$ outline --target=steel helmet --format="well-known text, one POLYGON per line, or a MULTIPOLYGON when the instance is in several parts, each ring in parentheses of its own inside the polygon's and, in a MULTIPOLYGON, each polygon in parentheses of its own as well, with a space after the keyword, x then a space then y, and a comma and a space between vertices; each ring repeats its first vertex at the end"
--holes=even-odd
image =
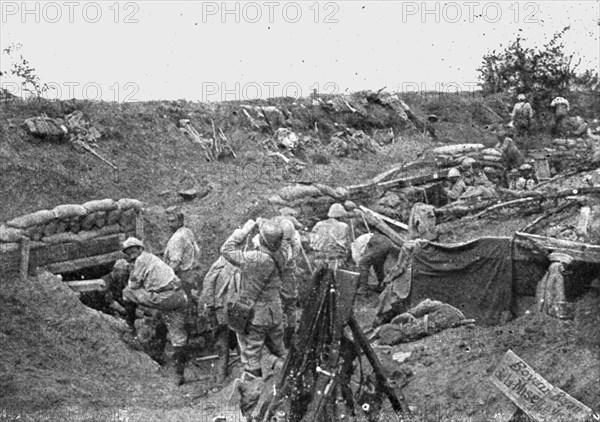
POLYGON ((517 97, 518 100, 520 101, 524 101, 526 100, 526 96, 523 94, 519 94, 517 97))
POLYGON ((295 227, 293 223, 293 222, 286 218, 281 218, 279 222, 283 233, 283 238, 290 239, 293 237, 295 231, 295 227))
POLYGON ((342 204, 338 203, 334 203, 330 208, 327 215, 330 218, 340 218, 347 217, 348 214, 342 204))
POLYGON ((525 163, 519 167, 519 170, 524 171, 529 171, 533 169, 532 165, 527 163, 525 163))
POLYGON ((449 178, 454 177, 460 177, 461 175, 460 171, 459 170, 455 168, 451 168, 448 173, 447 177, 449 178))
POLYGON ((259 231, 260 238, 261 244, 269 249, 269 250, 274 251, 280 247, 283 236, 283 231, 280 225, 273 222, 269 220, 262 224, 259 231))
POLYGON ((466 168, 470 167, 471 166, 477 162, 476 160, 471 157, 467 157, 463 159, 461 163, 461 167, 466 168))
POLYGON ((142 242, 138 239, 134 237, 129 237, 129 238, 125 240, 122 246, 122 250, 124 251, 129 248, 132 247, 137 246, 141 248, 145 248, 142 242))

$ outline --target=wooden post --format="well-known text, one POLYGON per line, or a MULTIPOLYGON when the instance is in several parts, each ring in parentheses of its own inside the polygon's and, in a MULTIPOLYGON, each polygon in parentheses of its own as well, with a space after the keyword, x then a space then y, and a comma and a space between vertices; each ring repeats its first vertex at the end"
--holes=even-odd
POLYGON ((20 243, 21 256, 20 267, 20 277, 22 282, 26 282, 28 278, 29 266, 30 244, 30 240, 27 238, 23 238, 20 243))

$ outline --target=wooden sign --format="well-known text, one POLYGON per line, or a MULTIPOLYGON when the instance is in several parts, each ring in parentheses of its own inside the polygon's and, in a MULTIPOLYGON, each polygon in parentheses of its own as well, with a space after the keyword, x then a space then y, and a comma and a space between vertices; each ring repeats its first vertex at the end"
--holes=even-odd
POLYGON ((490 377, 491 382, 528 415, 538 422, 571 422, 584 421, 593 414, 592 410, 560 389, 555 387, 538 374, 513 352, 509 349, 504 356, 501 362, 490 377))

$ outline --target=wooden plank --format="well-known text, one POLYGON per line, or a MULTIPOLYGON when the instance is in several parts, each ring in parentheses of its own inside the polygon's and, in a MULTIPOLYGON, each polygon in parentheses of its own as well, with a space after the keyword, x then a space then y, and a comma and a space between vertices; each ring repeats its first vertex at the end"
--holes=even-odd
POLYGON ((22 282, 26 282, 28 278, 29 265, 30 245, 30 241, 27 237, 21 241, 21 245, 20 276, 22 282))
POLYGON ((65 282, 71 289, 77 292, 103 291, 107 289, 105 282, 101 279, 93 279, 89 280, 85 280, 69 281, 65 282))
POLYGON ((384 234, 390 238, 393 242, 399 246, 402 246, 406 240, 402 238, 402 236, 389 227, 384 221, 376 216, 374 212, 365 207, 363 211, 361 206, 362 213, 369 224, 377 228, 384 234))
POLYGON ((441 169, 426 175, 422 175, 411 177, 406 177, 400 178, 386 182, 378 183, 377 186, 385 188, 388 188, 393 186, 402 187, 412 186, 419 185, 446 178, 446 177, 450 169, 441 169))
POLYGON ((549 237, 539 235, 529 234, 521 232, 515 232, 516 236, 528 239, 532 241, 541 248, 550 251, 561 252, 572 256, 575 260, 592 263, 600 263, 600 246, 549 237))
POLYGON ((511 350, 508 350, 500 363, 490 377, 490 381, 505 395, 528 415, 538 422, 573 421, 582 421, 592 420, 593 411, 589 407, 578 401, 562 390, 552 385, 511 350))
POLYGON ((99 255, 56 263, 48 264, 42 267, 45 270, 54 274, 71 272, 80 270, 84 268, 107 264, 118 260, 124 258, 123 252, 119 251, 101 255, 99 255))
POLYGON ((125 239, 125 234, 113 234, 111 235, 94 238, 84 242, 73 242, 51 245, 39 245, 31 248, 31 258, 39 267, 54 263, 74 260, 92 256, 101 255, 120 250, 122 243, 125 239))
POLYGON ((408 226, 405 224, 397 221, 391 218, 376 212, 367 208, 363 206, 360 206, 360 209, 366 212, 370 212, 374 215, 389 223, 406 231, 408 231, 408 226))

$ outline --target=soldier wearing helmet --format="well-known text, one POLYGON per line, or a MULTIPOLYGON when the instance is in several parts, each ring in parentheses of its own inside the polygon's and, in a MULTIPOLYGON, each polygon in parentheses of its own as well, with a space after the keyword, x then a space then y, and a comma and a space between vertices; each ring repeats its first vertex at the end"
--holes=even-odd
POLYGON ((251 219, 240 229, 236 229, 230 237, 223 244, 220 251, 224 258, 240 269, 242 282, 238 300, 252 303, 254 313, 246 331, 242 333, 238 332, 237 336, 241 351, 241 360, 244 371, 239 389, 241 397, 240 403, 242 414, 248 418, 252 417, 259 400, 262 383, 261 352, 266 344, 275 356, 283 359, 285 352, 283 336, 282 278, 285 265, 285 259, 280 251, 283 238, 283 231, 280 225, 268 220, 262 220, 258 223, 251 219), (257 250, 244 250, 243 247, 246 239, 257 226, 259 230, 259 245, 257 250))
POLYGON ((457 168, 451 168, 447 176, 448 180, 444 188, 444 192, 445 192, 449 201, 454 201, 458 199, 465 192, 467 188, 465 183, 460 172, 457 168))
POLYGON ((529 163, 525 163, 519 167, 519 177, 516 182, 515 186, 516 190, 533 190, 538 182, 537 178, 535 175, 535 170, 533 166, 529 163))
POLYGON ((349 214, 341 204, 335 203, 330 208, 327 215, 328 219, 318 222, 313 228, 310 233, 309 246, 314 255, 314 259, 316 266, 327 265, 335 269, 345 266, 350 256, 350 230, 348 224, 340 220, 348 218, 349 214))
POLYGON ((188 356, 187 351, 188 334, 185 329, 185 316, 189 300, 181 285, 181 281, 176 275, 172 268, 155 255, 145 251, 144 245, 139 239, 130 237, 123 244, 122 249, 132 267, 127 286, 122 293, 123 300, 131 302, 161 311, 163 319, 168 330, 174 350, 175 370, 177 376, 175 384, 180 385, 184 383, 184 371, 188 356))
POLYGON ((530 136, 531 134, 530 129, 533 115, 533 111, 531 105, 526 101, 526 97, 524 94, 520 94, 516 97, 518 102, 514 105, 511 115, 511 122, 516 132, 516 137, 520 138, 525 135, 530 136))

